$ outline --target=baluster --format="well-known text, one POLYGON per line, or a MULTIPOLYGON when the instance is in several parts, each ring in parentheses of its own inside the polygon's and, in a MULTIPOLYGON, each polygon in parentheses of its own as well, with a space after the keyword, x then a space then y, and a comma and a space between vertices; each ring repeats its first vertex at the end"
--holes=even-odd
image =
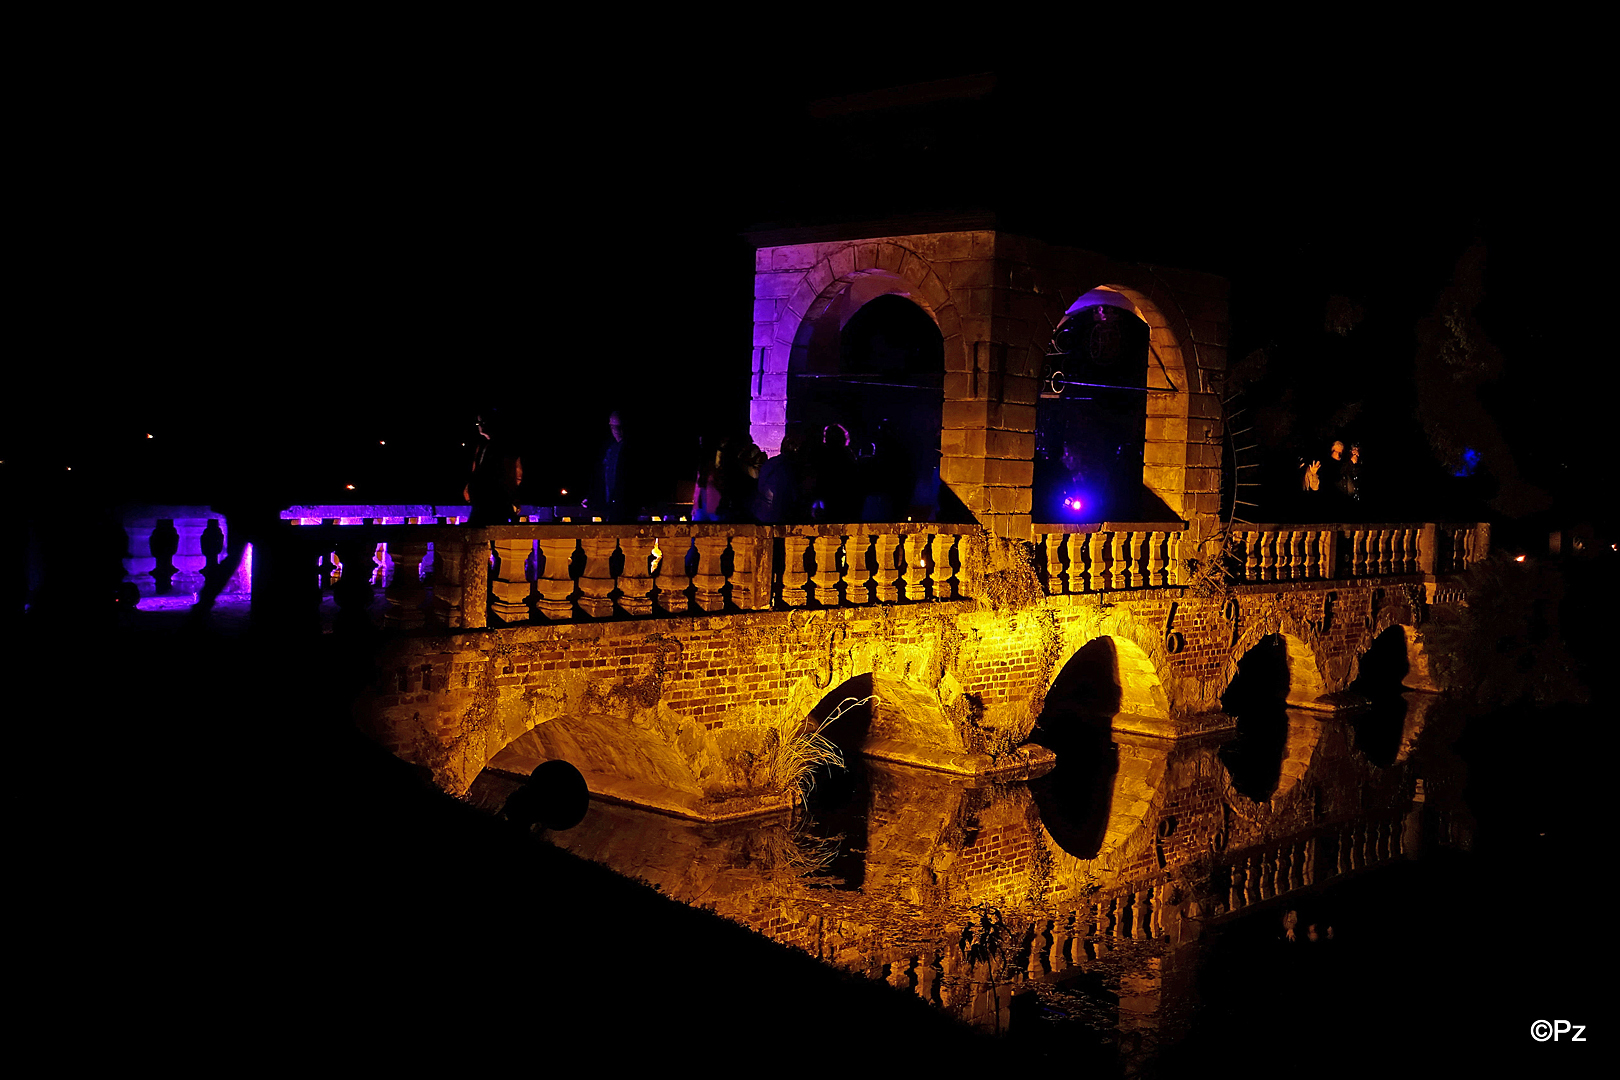
POLYGON ((1245 581, 1260 581, 1260 533, 1256 531, 1249 531, 1245 534, 1245 581))
POLYGON ((637 616, 650 616, 653 609, 653 582, 648 569, 651 555, 655 542, 652 538, 643 536, 621 538, 619 545, 624 557, 623 571, 616 582, 620 592, 619 607, 625 614, 637 616))
POLYGON ((1460 529, 1453 533, 1453 571, 1464 571, 1469 565, 1469 543, 1472 537, 1471 531, 1460 529))
POLYGON ((877 579, 872 567, 875 536, 869 533, 859 532, 846 537, 845 556, 845 602, 851 604, 865 604, 873 601, 877 579))
POLYGON ((1065 593, 1061 549, 1064 539, 1064 533, 1047 533, 1043 535, 1046 590, 1049 595, 1060 595, 1065 593))
POLYGON ((1126 565, 1127 553, 1126 546, 1130 534, 1123 532, 1114 532, 1111 554, 1112 589, 1125 589, 1130 587, 1130 578, 1126 565))
POLYGON ((789 534, 784 537, 784 557, 782 597, 783 603, 790 607, 801 607, 807 603, 805 588, 808 581, 806 566, 806 555, 810 545, 810 538, 801 535, 789 534))
POLYGON ((1308 841, 1298 841, 1294 847, 1290 867, 1290 885, 1293 890, 1302 889, 1307 883, 1308 866, 1307 859, 1309 854, 1308 841))
POLYGON ((704 612, 713 613, 723 611, 725 604, 724 589, 726 582, 722 567, 722 558, 728 545, 729 537, 723 534, 700 534, 693 539, 698 552, 698 568, 692 579, 696 604, 704 612))
POLYGON ((654 595, 658 608, 670 615, 685 615, 689 610, 690 606, 687 591, 692 579, 686 574, 687 557, 692 548, 692 540, 688 534, 658 537, 657 543, 661 556, 656 574, 657 585, 654 595))
POLYGON ((1317 864, 1320 848, 1319 837, 1313 837, 1306 841, 1304 846, 1305 858, 1302 881, 1305 886, 1316 885, 1317 877, 1317 864))
POLYGON ((1129 917, 1129 907, 1124 894, 1118 894, 1113 897, 1112 905, 1111 934, 1117 938, 1126 936, 1128 932, 1127 921, 1129 917))
POLYGON ((585 536, 580 540, 585 556, 585 563, 578 583, 580 594, 578 602, 582 612, 589 618, 606 618, 613 614, 613 603, 611 595, 615 583, 610 570, 610 561, 617 548, 617 539, 610 537, 585 536))
POLYGON ((436 529, 433 544, 433 567, 430 582, 432 595, 424 619, 433 626, 448 629, 458 629, 465 626, 462 609, 464 562, 466 555, 465 537, 436 529))
POLYGON ((577 543, 576 538, 547 535, 540 538, 538 544, 543 562, 541 573, 536 582, 537 608, 540 614, 551 620, 567 620, 573 617, 572 599, 576 585, 569 574, 577 543))
POLYGON ((531 614, 528 603, 530 587, 525 568, 525 563, 533 548, 534 541, 527 538, 518 539, 501 537, 495 540, 493 545, 500 562, 491 585, 492 598, 490 606, 494 614, 505 623, 529 621, 531 614))
POLYGON ((1272 531, 1259 533, 1259 581, 1274 581, 1276 572, 1275 553, 1276 533, 1272 531))
POLYGON ((1306 579, 1309 575, 1306 554, 1306 543, 1307 533, 1303 530, 1294 530, 1289 533, 1290 559, 1290 574, 1293 579, 1306 579))
POLYGON ((1364 529, 1354 529, 1352 533, 1352 576, 1359 577, 1366 576, 1367 568, 1367 556, 1368 532, 1364 529))
POLYGON ((1106 937, 1111 935, 1112 930, 1111 907, 1104 902, 1100 901, 1094 905, 1094 913, 1096 932, 1096 937, 1106 937))
POLYGON ((1290 887, 1291 859, 1292 853, 1290 845, 1285 842, 1280 847, 1276 856, 1276 890, 1278 894, 1287 892, 1290 887))
POLYGON ((1080 593, 1089 593, 1097 590, 1098 586, 1095 571, 1097 559, 1097 549, 1094 544, 1096 533, 1074 534, 1069 541, 1070 551, 1069 583, 1071 590, 1080 593))
POLYGON ((1181 552, 1183 534, 1179 531, 1168 534, 1166 540, 1166 558, 1167 562, 1166 579, 1166 584, 1174 586, 1184 584, 1184 562, 1181 552))
POLYGON ((1417 528, 1408 529, 1407 558, 1406 573, 1418 573, 1421 567, 1420 544, 1422 530, 1417 528))
POLYGON ((1339 875, 1348 874, 1352 869, 1352 826, 1344 826, 1337 831, 1336 869, 1339 875))
POLYGON ((1149 920, 1150 912, 1149 891, 1145 889, 1135 893, 1134 897, 1132 927, 1132 939, 1146 939, 1151 936, 1149 920))
POLYGON ((1386 575, 1392 572, 1392 539, 1394 530, 1380 528, 1377 532, 1378 542, 1378 574, 1386 575))
POLYGON ((208 561, 201 546, 201 540, 208 523, 206 519, 176 519, 173 524, 178 534, 178 548, 172 560, 177 572, 173 580, 173 590, 183 593, 195 593, 201 589, 205 581, 203 571, 208 561))
MULTIPOLYGON (((951 563, 952 554, 960 538, 955 535, 936 533, 931 537, 929 579, 931 583, 933 597, 937 600, 951 599, 955 593, 953 586, 955 571, 951 563)), ((957 585, 966 584, 957 581, 957 585)))
POLYGON ((1113 587, 1115 564, 1112 548, 1112 535, 1108 533, 1098 532, 1092 534, 1091 550, 1093 555, 1093 583, 1096 591, 1107 591, 1113 587))
POLYGON ((815 568, 811 578, 815 601, 822 606, 838 606, 840 602, 837 586, 841 576, 837 564, 837 557, 844 539, 840 536, 821 536, 816 537, 812 544, 815 568))
POLYGON ((1262 900, 1268 900, 1276 896, 1277 871, 1275 854, 1256 856, 1260 861, 1260 891, 1262 900))
POLYGON ((891 533, 880 533, 873 537, 876 566, 873 579, 873 588, 875 600, 882 603, 894 603, 900 599, 899 586, 904 537, 891 533))
POLYGON ((1246 904, 1252 905, 1259 902, 1261 898, 1261 875, 1260 856, 1256 853, 1248 860, 1245 893, 1246 904))
POLYGON ((1156 531, 1148 533, 1148 548, 1149 556, 1147 568, 1149 586, 1164 586, 1168 584, 1165 573, 1166 563, 1164 555, 1164 545, 1168 534, 1156 531))
POLYGON ((927 568, 925 562, 925 550, 929 536, 923 532, 913 532, 904 536, 904 548, 905 567, 903 579, 905 599, 910 602, 925 599, 925 586, 927 578, 927 568))
POLYGON ((1242 865, 1229 867, 1228 909, 1235 912, 1245 906, 1245 902, 1243 890, 1244 875, 1242 865))
POLYGON ((423 625, 424 618, 421 607, 426 598, 426 588, 421 581, 420 568, 426 556, 428 540, 414 539, 391 541, 389 545, 389 573, 385 593, 388 606, 384 616, 385 625, 403 628, 415 628, 423 625))

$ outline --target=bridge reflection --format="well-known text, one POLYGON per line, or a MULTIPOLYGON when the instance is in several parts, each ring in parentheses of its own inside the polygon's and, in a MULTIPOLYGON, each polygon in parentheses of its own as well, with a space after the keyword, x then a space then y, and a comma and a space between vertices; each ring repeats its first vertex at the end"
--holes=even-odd
MULTIPOLYGON (((1006 1030, 1019 1000, 1042 984, 1094 1023, 1105 1013, 1112 1040, 1147 1055, 1191 1007, 1192 981, 1185 974, 1207 929, 1256 912, 1276 918, 1337 882, 1395 861, 1417 858, 1428 845, 1468 847, 1473 824, 1460 798, 1462 765, 1450 749, 1461 723, 1435 694, 1402 695, 1401 750, 1395 758, 1363 752, 1354 723, 1318 712, 1286 711, 1279 766, 1265 789, 1240 786, 1226 762, 1231 732, 1172 741, 1125 734, 1075 744, 1050 772, 1032 781, 992 782, 878 761, 856 761, 843 788, 800 814, 708 825, 596 799, 578 827, 546 834, 550 842, 843 968, 903 986, 981 1029, 1006 1030)), ((479 776, 468 797, 497 814, 523 779, 491 769, 479 776)))

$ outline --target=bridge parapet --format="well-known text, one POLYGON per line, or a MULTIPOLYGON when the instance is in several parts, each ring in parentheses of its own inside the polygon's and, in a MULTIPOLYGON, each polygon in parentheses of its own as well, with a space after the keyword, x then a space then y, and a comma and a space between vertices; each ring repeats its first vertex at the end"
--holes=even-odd
MULTIPOLYGON (((373 598, 370 585, 383 584, 388 603, 385 622, 398 628, 475 629, 490 626, 841 607, 967 599, 975 595, 972 564, 963 539, 980 531, 976 524, 888 523, 777 526, 669 521, 633 524, 533 523, 475 528, 426 517, 381 514, 363 519, 292 518, 286 540, 307 559, 315 582, 317 570, 337 571, 333 593, 342 611, 363 611, 373 598), (320 562, 334 552, 337 565, 320 562)), ((299 586, 312 599, 319 594, 299 586)))

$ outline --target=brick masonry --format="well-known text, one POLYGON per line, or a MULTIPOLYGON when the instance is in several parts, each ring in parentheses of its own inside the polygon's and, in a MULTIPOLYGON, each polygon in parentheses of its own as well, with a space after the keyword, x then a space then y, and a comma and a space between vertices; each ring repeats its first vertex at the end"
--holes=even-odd
POLYGON ((629 781, 653 782, 697 796, 759 788, 758 760, 772 736, 797 731, 826 698, 860 691, 878 695, 868 739, 900 750, 899 759, 968 772, 984 772, 1026 737, 1056 676, 1081 648, 1103 636, 1114 641, 1123 706, 1116 728, 1179 736, 1225 723, 1215 710, 1243 655, 1268 635, 1281 634, 1288 645, 1291 705, 1321 708, 1355 679, 1359 658, 1386 628, 1405 626, 1409 655, 1420 652, 1424 604, 1421 578, 1238 587, 1230 597, 1199 598, 1182 587, 1043 598, 1020 610, 993 610, 975 600, 670 619, 543 625, 395 638, 379 655, 379 679, 355 707, 361 727, 400 757, 432 769, 439 785, 458 793, 506 746, 547 723, 571 730, 570 750, 592 760, 575 764, 629 781))

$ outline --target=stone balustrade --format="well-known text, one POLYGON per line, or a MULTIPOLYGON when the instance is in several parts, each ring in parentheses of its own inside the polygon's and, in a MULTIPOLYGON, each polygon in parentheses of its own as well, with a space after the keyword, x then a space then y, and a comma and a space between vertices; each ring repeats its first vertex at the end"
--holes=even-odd
MULTIPOLYGON (((504 624, 660 617, 918 602, 973 598, 975 569, 963 539, 978 527, 927 523, 770 525, 699 523, 673 520, 618 524, 565 520, 473 528, 461 524, 463 507, 292 507, 282 515, 296 535, 294 565, 308 561, 313 599, 330 582, 340 611, 363 612, 381 586, 388 602, 384 623, 403 628, 467 629, 504 624), (341 574, 348 565, 364 567, 363 574, 341 574)), ((1228 568, 1238 581, 1256 583, 1455 573, 1488 552, 1488 526, 1398 523, 1387 524, 1253 525, 1234 531, 1227 548, 1228 568)), ((1035 565, 1050 595, 1075 595, 1185 586, 1189 551, 1184 521, 1148 523, 1035 524, 1035 565)))
POLYGON ((1459 573, 1488 554, 1488 527, 1469 524, 1403 523, 1331 524, 1298 525, 1248 524, 1231 532, 1227 549, 1228 569, 1236 580, 1255 583, 1459 573))
POLYGON ((1097 525, 1039 524, 1031 526, 1037 543, 1036 564, 1049 595, 1096 593, 1115 590, 1163 587, 1182 584, 1185 560, 1181 551, 1187 523, 1177 521, 1166 523, 1105 523, 1097 525))
POLYGON ((364 611, 375 597, 370 586, 382 584, 387 601, 384 623, 402 628, 470 629, 496 624, 678 616, 960 599, 973 595, 963 536, 976 532, 976 526, 923 523, 780 526, 684 522, 515 524, 475 529, 443 522, 444 515, 378 514, 365 518, 289 516, 289 545, 312 572, 307 598, 318 599, 321 583, 330 582, 340 611, 364 611), (362 566, 364 574, 344 573, 349 566, 362 566))

